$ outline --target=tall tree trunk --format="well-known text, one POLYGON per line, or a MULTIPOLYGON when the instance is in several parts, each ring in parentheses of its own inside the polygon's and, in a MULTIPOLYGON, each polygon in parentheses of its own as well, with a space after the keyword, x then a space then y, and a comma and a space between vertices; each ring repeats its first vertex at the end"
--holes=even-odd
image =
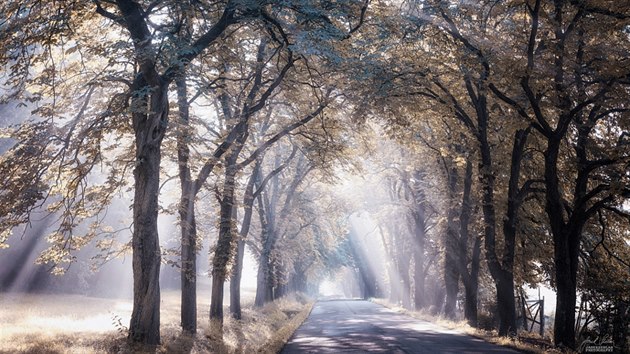
MULTIPOLYGON (((262 246, 257 283, 257 289, 255 302, 255 306, 261 306, 274 299, 274 287, 278 285, 276 274, 276 265, 274 257, 274 253, 280 230, 287 221, 288 216, 293 204, 293 198, 295 197, 297 189, 304 179, 313 169, 308 163, 304 155, 300 155, 296 163, 296 169, 297 173, 289 185, 283 190, 285 198, 281 210, 277 212, 281 191, 279 180, 276 175, 272 180, 271 190, 269 199, 267 193, 259 194, 258 199, 260 221, 262 226, 262 246)), ((280 156, 278 156, 275 165, 280 166, 280 156)))
POLYGON ((581 228, 576 225, 565 225, 564 208, 560 192, 557 165, 558 156, 560 145, 560 139, 549 139, 545 155, 546 210, 549 218, 554 244, 554 255, 556 290, 556 308, 554 326, 554 343, 575 349, 575 306, 576 302, 577 270, 578 266, 577 261, 578 250, 581 228), (568 233, 569 226, 573 229, 575 233, 568 233))
MULTIPOLYGON (((255 298, 255 306, 260 307, 271 300, 273 295, 270 275, 272 271, 270 263, 271 263, 271 249, 272 239, 274 236, 272 229, 273 217, 270 204, 268 200, 262 194, 257 197, 258 203, 258 210, 261 227, 262 250, 260 256, 257 277, 257 288, 255 298)), ((274 186, 278 184, 275 182, 274 186)))
POLYGON ((233 318, 237 319, 241 319, 242 315, 241 310, 241 302, 240 289, 242 274, 245 246, 245 240, 248 235, 251 224, 251 220, 253 213, 253 203, 257 196, 262 190, 264 181, 260 182, 261 167, 263 158, 262 156, 257 159, 248 182, 243 200, 244 214, 235 256, 234 267, 230 281, 230 311, 233 318), (254 193, 254 187, 258 189, 254 193))
POLYGON ((470 259, 470 271, 468 268, 469 226, 472 209, 472 201, 471 192, 473 180, 473 165, 472 160, 469 156, 466 163, 461 210, 459 219, 460 224, 459 239, 459 255, 458 260, 459 264, 458 268, 464 285, 465 294, 464 311, 464 315, 469 325, 476 328, 478 324, 478 280, 480 264, 480 256, 481 240, 479 236, 475 237, 472 248, 472 253, 470 259))
MULTIPOLYGON (((134 46, 134 56, 139 72, 133 82, 131 102, 133 127, 135 135, 136 157, 136 167, 134 171, 134 202, 133 207, 134 227, 132 241, 134 284, 134 304, 129 330, 129 337, 133 342, 151 345, 159 344, 160 340, 159 328, 160 316, 159 306, 160 302, 159 276, 160 268, 160 253, 157 223, 161 145, 168 123, 168 86, 181 72, 183 63, 189 63, 220 36, 228 26, 236 22, 234 17, 235 7, 226 6, 220 18, 195 44, 193 50, 180 54, 174 64, 165 69, 163 74, 157 73, 157 57, 151 53, 159 52, 154 45, 154 36, 148 25, 148 19, 141 4, 132 0, 118 0, 114 2, 122 16, 117 15, 119 22, 128 30, 134 46)), ((96 11, 107 18, 112 15, 99 6, 96 11)))
POLYGON ((512 269, 514 243, 507 236, 504 241, 506 250, 503 254, 503 265, 497 256, 496 243, 496 209, 494 197, 495 181, 490 143, 487 135, 489 123, 484 83, 478 86, 477 96, 470 94, 477 110, 478 128, 477 138, 479 143, 481 159, 479 167, 479 173, 482 186, 482 209, 484 217, 484 227, 486 258, 490 272, 495 282, 497 294, 497 303, 499 319, 499 336, 507 336, 511 332, 516 330, 516 310, 512 269), (512 249, 511 253, 508 248, 512 249))
POLYGON ((457 299, 457 295, 459 291, 459 282, 460 274, 458 270, 458 242, 456 222, 456 208, 455 203, 457 191, 457 185, 458 177, 456 167, 451 168, 447 167, 449 198, 452 204, 449 208, 447 219, 447 228, 444 237, 443 243, 445 251, 445 255, 443 272, 446 295, 444 306, 444 313, 447 318, 451 319, 455 319, 455 311, 457 299))
POLYGON ((179 208, 181 235, 181 267, 180 271, 181 283, 181 322, 182 330, 191 334, 196 333, 197 323, 196 267, 196 228, 194 196, 189 163, 189 156, 190 152, 188 144, 190 139, 189 110, 186 76, 182 75, 176 79, 179 114, 179 125, 177 133, 177 142, 179 173, 181 192, 179 208))
MULTIPOLYGON (((425 196, 421 186, 416 185, 413 189, 413 193, 416 210, 412 212, 414 224, 414 306, 416 310, 422 309, 426 306, 425 295, 425 283, 426 273, 425 268, 429 264, 425 265, 426 243, 426 219, 425 196)), ((419 170, 414 172, 414 179, 419 182, 423 177, 419 170)))
POLYGON ((211 303, 210 310, 210 322, 214 325, 216 330, 222 329, 223 319, 224 284, 227 277, 227 265, 232 258, 233 244, 235 240, 235 231, 233 227, 233 218, 232 218, 235 199, 234 196, 236 183, 235 178, 237 171, 235 165, 236 159, 241 149, 237 147, 226 160, 226 168, 225 177, 220 206, 220 218, 219 237, 213 258, 212 281, 211 303))
MULTIPOLYGON (((165 82, 153 88, 148 107, 150 113, 134 112, 132 117, 136 143, 136 167, 134 171, 134 185, 135 189, 133 207, 134 225, 133 229, 132 246, 133 258, 132 263, 134 283, 134 303, 129 330, 129 337, 132 341, 149 345, 158 345, 160 341, 160 296, 159 279, 161 260, 157 221, 159 207, 158 203, 161 151, 161 142, 164 136, 168 120, 168 86, 165 82)), ((138 107, 146 106, 146 98, 134 97, 138 107)))

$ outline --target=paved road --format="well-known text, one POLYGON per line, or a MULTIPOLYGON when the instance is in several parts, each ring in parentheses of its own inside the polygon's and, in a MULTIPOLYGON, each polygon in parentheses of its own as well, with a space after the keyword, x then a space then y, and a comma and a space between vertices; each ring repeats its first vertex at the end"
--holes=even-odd
POLYGON ((439 327, 434 324, 403 315, 384 307, 367 301, 351 300, 319 301, 314 307, 309 317, 297 331, 281 352, 285 354, 304 353, 401 353, 500 353, 511 354, 518 353, 457 332, 439 327))

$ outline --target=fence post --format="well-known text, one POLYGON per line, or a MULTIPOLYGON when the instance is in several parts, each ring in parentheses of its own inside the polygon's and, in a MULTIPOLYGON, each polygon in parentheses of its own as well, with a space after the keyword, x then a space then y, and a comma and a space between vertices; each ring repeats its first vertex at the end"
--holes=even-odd
POLYGON ((539 304, 540 312, 540 320, 539 333, 542 338, 544 335, 544 297, 540 300, 540 306, 539 304))
POLYGON ((523 324, 522 322, 523 329, 527 331, 528 327, 527 316, 527 308, 526 301, 522 287, 520 287, 519 290, 519 300, 520 310, 522 314, 522 316, 523 324))

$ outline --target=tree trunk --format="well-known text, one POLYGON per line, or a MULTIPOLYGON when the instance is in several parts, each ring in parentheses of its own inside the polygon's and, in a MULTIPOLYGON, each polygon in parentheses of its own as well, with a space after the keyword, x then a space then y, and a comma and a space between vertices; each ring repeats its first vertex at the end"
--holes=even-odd
POLYGON ((451 256, 447 255, 445 260, 444 269, 444 276, 446 295, 444 306, 444 314, 447 318, 451 319, 455 319, 455 312, 457 299, 457 295, 459 290, 459 274, 457 271, 455 261, 451 256))
POLYGON ((460 226, 458 245, 459 255, 458 260, 459 264, 458 269, 461 276, 465 292, 464 311, 464 315, 468 323, 472 327, 478 327, 478 281, 480 262, 480 247, 481 240, 479 236, 475 237, 473 244, 470 260, 470 271, 468 268, 469 226, 472 209, 472 200, 471 192, 473 180, 473 163, 470 155, 466 161, 461 209, 459 220, 460 226))
POLYGON ((227 275, 227 265, 232 257, 232 251, 234 239, 233 221, 232 217, 234 204, 235 178, 237 170, 233 165, 240 151, 238 148, 227 158, 224 186, 220 206, 220 218, 219 237, 213 258, 211 302, 210 313, 210 320, 212 324, 217 325, 222 329, 223 319, 223 309, 224 285, 227 275))
POLYGON ((234 268, 230 280, 230 312, 232 317, 239 320, 242 318, 240 298, 240 289, 242 274, 243 262, 245 246, 245 240, 241 237, 238 241, 237 249, 236 251, 234 268))
MULTIPOLYGON (((487 252, 492 253, 488 257, 488 265, 496 284, 497 296, 497 305, 499 312, 500 321, 499 328, 499 334, 504 336, 517 331, 516 318, 516 310, 514 284, 513 268, 515 252, 516 236, 517 231, 516 227, 521 200, 519 185, 521 163, 529 129, 517 130, 514 137, 508 193, 507 211, 505 216, 503 225, 504 241, 504 248, 500 263, 496 254, 496 246, 493 239, 490 244, 487 244, 487 252)), ((487 188, 493 188, 490 183, 487 188)))
POLYGON ((425 288, 425 281, 424 262, 424 252, 416 252, 415 257, 414 280, 414 305, 416 310, 420 310, 426 306, 425 296, 424 292, 425 288))
MULTIPOLYGON (((412 214, 414 223, 414 283, 414 306, 416 310, 422 309, 426 306, 425 295, 425 281, 426 273, 425 269, 428 265, 425 266, 426 240, 426 223, 425 196, 420 186, 415 186, 414 191, 415 210, 412 214)), ((414 179, 419 182, 423 177, 419 171, 415 171, 414 179)))
POLYGON ((557 164, 560 143, 560 139, 549 139, 545 155, 545 178, 546 200, 546 211, 549 218, 554 244, 554 255, 556 290, 556 308, 554 324, 554 343, 575 349, 575 314, 577 267, 577 252, 572 256, 571 237, 567 232, 567 226, 564 221, 564 208, 559 188, 559 182, 557 164))
POLYGON ((261 169, 262 157, 259 157, 256 161, 246 189, 243 201, 244 214, 235 256, 234 267, 230 281, 230 311, 233 318, 237 319, 241 319, 240 287, 241 283, 243 263, 245 247, 245 240, 248 235, 251 224, 251 220, 253 213, 253 203, 255 198, 254 191, 254 187, 257 186, 257 194, 263 186, 259 180, 261 169))
MULTIPOLYGON (((273 296, 270 273, 271 275, 270 255, 271 251, 272 239, 274 236, 273 230, 271 230, 273 221, 273 212, 269 202, 265 195, 261 194, 257 197, 258 203, 258 212, 262 230, 261 232, 262 250, 260 255, 257 276, 257 286, 255 300, 255 306, 260 307, 271 300, 273 296)), ((274 181, 274 186, 277 186, 277 180, 274 181)))
MULTIPOLYGON (((389 302, 394 304, 400 302, 400 293, 398 283, 396 280, 397 276, 393 262, 386 262, 385 266, 387 271, 389 282, 390 291, 389 294, 389 302)), ((379 233, 381 237, 381 241, 385 250, 386 254, 389 259, 394 260, 395 258, 393 247, 387 243, 385 236, 385 231, 380 224, 379 227, 379 233)))
POLYGON ((479 167, 481 184, 483 188, 482 207, 484 218, 484 227, 486 258, 490 272, 495 282, 497 294, 497 303, 499 319, 499 336, 507 336, 512 331, 516 331, 516 319, 514 289, 512 269, 514 250, 514 243, 513 236, 505 235, 505 249, 502 256, 503 265, 498 257, 496 247, 496 213, 494 197, 495 179, 490 145, 487 138, 488 122, 488 115, 485 95, 479 93, 476 106, 478 118, 478 139, 480 147, 481 160, 479 167))
POLYGON ((500 323, 499 324, 499 335, 506 336, 512 333, 516 333, 517 328, 516 325, 516 311, 514 286, 513 273, 504 271, 499 277, 495 278, 495 282, 497 294, 497 305, 500 323))
POLYGON ((466 319, 468 324, 472 327, 476 328, 478 325, 478 278, 471 278, 469 282, 464 283, 465 296, 464 309, 464 315, 466 319))
POLYGON ((560 236, 554 235, 554 250, 555 266, 556 288, 556 308, 554 324, 554 343, 558 346, 562 345, 572 349, 576 348, 575 329, 575 314, 577 286, 578 254, 579 238, 581 231, 581 226, 569 226, 572 230, 568 234, 560 233, 560 236))
MULTIPOLYGON (((457 299, 457 295, 459 290, 459 282, 460 274, 458 270, 458 242, 456 222, 456 209, 455 205, 451 205, 447 217, 447 229, 444 235, 444 246, 445 250, 444 269, 444 280, 446 295, 444 306, 444 313, 447 318, 451 319, 455 319, 455 311, 457 299)), ((448 187, 451 203, 455 204, 458 178, 456 168, 450 168, 448 172, 448 187)))
POLYGON ((273 300, 273 286, 271 277, 272 269, 271 271, 269 252, 263 252, 260 258, 259 268, 257 275, 257 288, 255 300, 255 306, 260 307, 269 302, 273 300))
POLYGON ((181 269, 180 273, 181 281, 181 322, 182 330, 191 334, 196 333, 197 321, 196 269, 196 228, 194 196, 189 163, 189 148, 188 143, 190 139, 189 124, 189 109, 186 76, 182 75, 176 79, 179 114, 179 128, 177 132, 177 139, 178 159, 181 194, 179 208, 181 235, 181 269))
MULTIPOLYGON (((444 280, 446 295, 444 306, 444 315, 450 319, 454 319, 458 292, 459 292, 459 281, 460 275, 457 269, 456 250, 456 246, 455 231, 452 227, 448 227, 446 234, 446 244, 444 266, 444 280)), ((453 223, 452 219, 449 223, 453 223)))
POLYGON ((192 334, 196 333, 197 321, 197 305, 196 282, 196 224, 194 214, 194 202, 185 201, 189 204, 189 210, 179 212, 182 220, 189 220, 184 224, 182 222, 181 259, 181 322, 182 330, 188 333, 192 334))
POLYGON ((555 273, 556 279, 556 304, 554 326, 554 343, 558 346, 564 346, 570 348, 576 348, 575 337, 575 323, 576 285, 572 279, 569 261, 558 261, 560 257, 569 257, 568 252, 561 246, 556 246, 555 254, 556 260, 556 269, 555 273))
POLYGON ((624 301, 624 300, 620 298, 615 301, 616 312, 614 316, 613 323, 612 337, 613 343, 620 348, 622 352, 628 349, 628 330, 630 323, 630 315, 629 306, 628 302, 624 301))
MULTIPOLYGON (((158 201, 161 153, 160 148, 168 120, 168 84, 163 84, 155 87, 150 99, 150 113, 133 112, 133 122, 136 144, 136 167, 134 171, 134 186, 135 190, 133 207, 134 225, 132 244, 133 259, 132 263, 134 283, 134 303, 129 330, 129 338, 134 342, 150 345, 158 345, 160 341, 160 298, 159 277, 161 261, 161 254, 158 233, 158 201)), ((135 96, 134 100, 141 108, 146 100, 135 96)))

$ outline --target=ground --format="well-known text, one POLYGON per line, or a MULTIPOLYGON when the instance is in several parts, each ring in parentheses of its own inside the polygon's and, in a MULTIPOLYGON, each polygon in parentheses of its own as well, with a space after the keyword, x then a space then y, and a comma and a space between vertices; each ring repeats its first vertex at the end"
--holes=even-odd
MULTIPOLYGON (((47 294, 0 294, 0 353, 123 353, 129 351, 125 336, 132 308, 131 299, 108 299, 77 295, 47 294)), ((166 291, 162 293, 161 316, 162 345, 156 351, 164 353, 228 353, 257 351, 276 352, 289 337, 310 311, 308 299, 300 296, 280 300, 257 310, 252 305, 251 296, 247 296, 243 304, 243 320, 239 322, 226 317, 224 336, 222 341, 210 335, 207 317, 210 302, 202 299, 199 304, 199 332, 195 338, 182 336, 179 326, 179 295, 177 291, 166 291)))

